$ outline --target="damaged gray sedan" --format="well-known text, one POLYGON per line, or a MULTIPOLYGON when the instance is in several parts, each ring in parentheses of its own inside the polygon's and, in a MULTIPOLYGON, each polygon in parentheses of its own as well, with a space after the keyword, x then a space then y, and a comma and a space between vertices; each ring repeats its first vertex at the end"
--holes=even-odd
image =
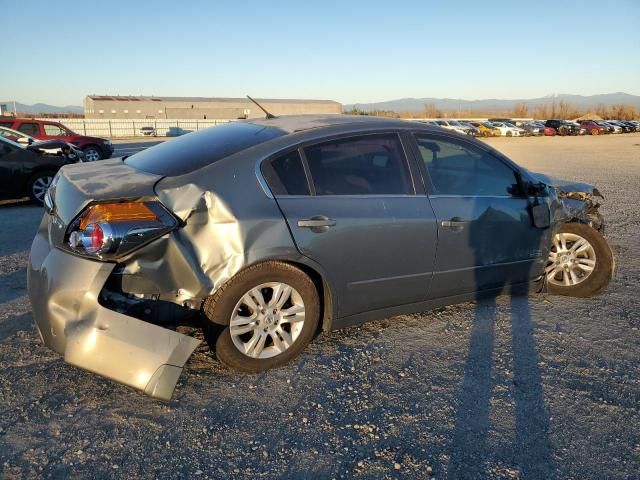
POLYGON ((233 369, 254 373, 278 366, 295 358, 320 331, 504 293, 517 294, 546 288, 552 293, 579 296, 593 295, 607 286, 613 270, 613 255, 601 233, 604 224, 598 212, 597 190, 586 184, 563 184, 521 168, 499 152, 471 138, 428 125, 398 120, 335 115, 270 118, 236 122, 193 133, 124 158, 62 167, 45 197, 46 211, 30 251, 29 290, 36 325, 44 343, 64 356, 66 362, 136 388, 156 398, 169 399, 184 365, 200 340, 176 332, 175 325, 187 318, 202 318, 219 360, 233 369))

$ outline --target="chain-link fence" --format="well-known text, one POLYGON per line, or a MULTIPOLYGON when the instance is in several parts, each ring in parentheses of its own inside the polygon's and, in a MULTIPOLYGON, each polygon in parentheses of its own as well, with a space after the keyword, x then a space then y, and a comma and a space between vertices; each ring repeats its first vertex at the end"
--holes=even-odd
POLYGON ((59 122, 79 134, 90 136, 106 137, 110 138, 152 136, 176 136, 232 121, 224 119, 210 120, 178 119, 73 119, 62 118, 58 119, 48 118, 44 120, 59 122))

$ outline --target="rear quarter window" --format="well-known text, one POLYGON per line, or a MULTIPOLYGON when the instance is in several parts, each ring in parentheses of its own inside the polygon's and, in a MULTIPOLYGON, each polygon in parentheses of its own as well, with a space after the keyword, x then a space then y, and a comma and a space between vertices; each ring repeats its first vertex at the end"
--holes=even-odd
POLYGON ((192 172, 238 152, 286 134, 280 129, 242 122, 233 122, 224 125, 213 127, 186 135, 177 138, 147 149, 126 158, 125 163, 133 168, 153 174, 167 176, 178 176, 192 172))
POLYGON ((280 156, 269 161, 263 163, 261 170, 273 194, 277 196, 286 195, 310 195, 306 176, 300 155, 297 150, 280 156))

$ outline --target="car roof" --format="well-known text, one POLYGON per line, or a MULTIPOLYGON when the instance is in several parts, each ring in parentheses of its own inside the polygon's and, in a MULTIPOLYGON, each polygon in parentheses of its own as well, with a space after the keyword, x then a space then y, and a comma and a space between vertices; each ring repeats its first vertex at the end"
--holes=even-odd
POLYGON ((377 128, 406 128, 408 124, 416 124, 412 121, 382 117, 358 115, 327 114, 325 115, 301 115, 281 116, 269 119, 255 119, 245 120, 245 122, 276 128, 288 133, 292 133, 307 130, 328 127, 333 127, 342 125, 347 126, 359 126, 377 128))

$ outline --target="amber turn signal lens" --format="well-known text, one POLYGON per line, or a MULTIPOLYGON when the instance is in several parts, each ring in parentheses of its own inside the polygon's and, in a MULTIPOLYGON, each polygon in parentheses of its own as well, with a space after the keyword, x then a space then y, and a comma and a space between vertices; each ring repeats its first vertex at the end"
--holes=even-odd
POLYGON ((84 230, 88 225, 101 222, 108 222, 113 223, 135 221, 153 221, 157 220, 157 216, 143 202, 127 202, 125 203, 107 203, 94 205, 90 207, 82 218, 79 226, 80 230, 84 230))

